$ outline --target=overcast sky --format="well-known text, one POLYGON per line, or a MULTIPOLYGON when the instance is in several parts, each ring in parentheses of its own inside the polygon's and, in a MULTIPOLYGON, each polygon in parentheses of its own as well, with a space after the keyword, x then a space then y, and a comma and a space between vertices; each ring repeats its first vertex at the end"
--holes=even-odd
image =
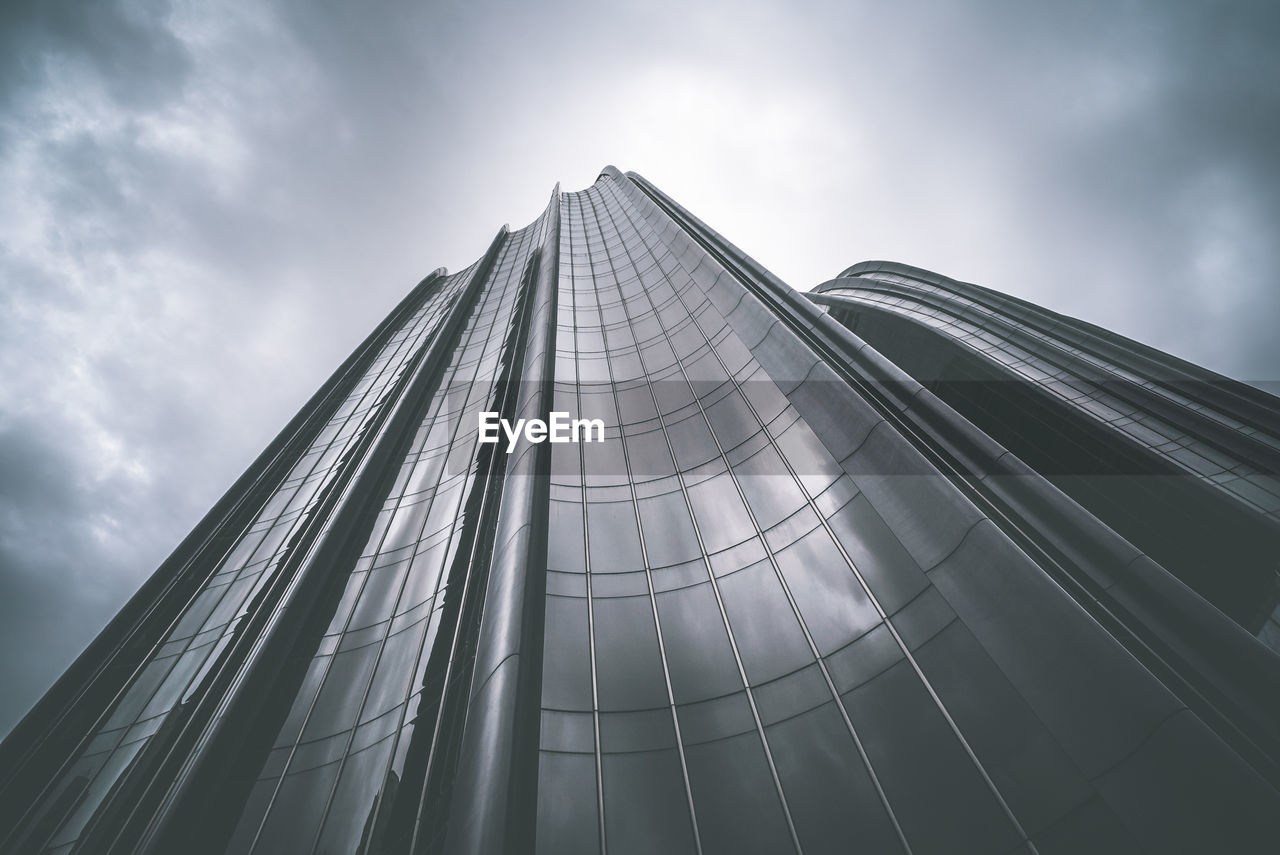
POLYGON ((1038 301, 1251 382, 1280 380, 1280 179, 1280 3, 1086 2, 583 3, 60 2, 8 1, 0 11, 0 734, 11 727, 350 350, 415 282, 440 264, 456 270, 478 257, 503 221, 521 227, 539 213, 556 181, 581 190, 609 163, 641 173, 795 287, 807 290, 860 259, 899 260, 1038 301))

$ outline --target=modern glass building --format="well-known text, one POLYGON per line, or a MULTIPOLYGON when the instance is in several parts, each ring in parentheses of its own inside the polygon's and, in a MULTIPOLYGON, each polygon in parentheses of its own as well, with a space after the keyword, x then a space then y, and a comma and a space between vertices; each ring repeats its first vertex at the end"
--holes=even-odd
POLYGON ((396 853, 1026 853, 1248 851, 1280 841, 1280 658, 1145 552, 803 296, 794 292, 641 177, 607 168, 587 191, 554 194, 545 212, 522 230, 502 229, 474 266, 428 276, 349 358, 0 747, 0 848, 7 852, 396 853), (555 412, 604 422, 604 442, 480 442, 480 414, 549 421, 555 412))

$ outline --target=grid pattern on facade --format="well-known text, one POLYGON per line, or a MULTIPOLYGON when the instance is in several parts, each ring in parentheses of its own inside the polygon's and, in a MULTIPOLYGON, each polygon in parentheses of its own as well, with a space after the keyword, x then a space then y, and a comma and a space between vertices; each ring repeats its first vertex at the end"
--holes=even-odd
MULTIPOLYGON (((681 252, 673 226, 604 179, 588 192, 565 195, 557 388, 581 412, 618 425, 606 446, 557 449, 552 492, 538 829, 539 851, 820 851, 856 837, 875 851, 952 851, 957 845, 998 852, 1039 833, 1048 846, 1078 822, 1098 823, 1100 839, 1129 840, 1090 780, 1010 683, 930 578, 930 571, 985 560, 1018 561, 975 513, 957 530, 958 540, 922 567, 850 474, 835 459, 702 289, 709 280, 726 285, 727 275, 698 252, 681 252), (1012 767, 1021 752, 1035 752, 1052 771, 1035 783, 1018 781, 1012 767), (1019 734, 1016 748, 1001 742, 984 718, 1019 734), (973 681, 965 691, 945 676, 959 671, 973 681)), ((1135 746, 1166 725, 1178 708, 1156 691, 1121 742, 1135 746)))

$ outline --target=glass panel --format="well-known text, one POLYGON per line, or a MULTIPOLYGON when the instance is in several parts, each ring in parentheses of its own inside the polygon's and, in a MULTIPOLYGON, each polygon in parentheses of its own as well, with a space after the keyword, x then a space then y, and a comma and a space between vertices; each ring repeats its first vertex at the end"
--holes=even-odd
POLYGON ((845 645, 877 624, 880 616, 825 529, 819 527, 777 554, 777 561, 804 621, 820 652, 825 655, 845 645))
POLYGON ((355 716, 366 689, 380 645, 370 644, 357 649, 336 654, 333 658, 333 664, 325 680, 304 730, 304 739, 313 739, 348 729, 354 724, 355 716))
POLYGON ((651 568, 686 562, 702 555, 684 498, 678 491, 658 496, 638 499, 643 528, 646 533, 646 546, 651 568))
POLYGON ((724 473, 688 488, 689 498, 707 550, 713 552, 735 545, 755 535, 755 528, 729 473, 724 473))
POLYGON ((585 572, 585 550, 583 530, 582 507, 581 503, 552 500, 550 504, 548 541, 548 566, 554 570, 585 572))
POLYGON ((719 579, 720 589, 746 673, 752 684, 768 681, 813 662, 812 653, 791 610, 781 586, 769 563, 762 561, 748 568, 719 579))
POLYGON ((741 688, 741 679, 720 614, 714 593, 709 582, 656 595, 673 692, 677 704, 729 693, 741 688))
POLYGON ((593 754, 573 754, 542 751, 539 760, 538 802, 536 848, 539 855, 598 855, 600 848, 595 762, 593 754))
POLYGON ((310 851, 324 813, 330 792, 339 770, 339 763, 335 762, 321 767, 285 777, 268 814, 253 851, 259 855, 284 852, 310 851))
POLYGON ((394 796, 395 780, 387 776, 386 770, 393 744, 392 739, 384 739, 376 745, 349 757, 345 764, 317 845, 317 852, 356 853, 361 843, 370 837, 382 798, 387 795, 394 796))
POLYGON ((805 498, 795 480, 791 478, 776 451, 771 447, 767 447, 735 467, 739 482, 760 527, 765 529, 790 516, 805 504, 805 498))
POLYGON ((863 744, 908 839, 918 851, 1008 851, 1018 843, 1018 837, 909 664, 902 661, 868 683, 844 696, 850 718, 860 732, 868 735, 863 744))
POLYGON ((788 804, 804 853, 847 853, 855 840, 858 851, 886 853, 903 851, 897 835, 843 721, 832 702, 768 728, 769 743, 788 804))
POLYGON ((636 511, 632 501, 620 502, 591 502, 588 506, 588 528, 590 539, 592 573, 611 573, 644 568, 636 522, 636 511))
POLYGON ((543 661, 543 705, 550 708, 572 710, 589 710, 593 708, 587 605, 585 599, 550 596, 546 599, 545 642, 543 661))
POLYGON ((636 854, 694 852, 693 836, 679 759, 674 750, 607 755, 602 758, 607 842, 609 853, 636 854))
POLYGON ((782 853, 794 851, 780 802, 757 733, 750 733, 718 741, 689 746, 686 750, 688 769, 704 853, 782 853))
POLYGON ((667 698, 651 605, 648 597, 597 598, 594 603, 598 692, 600 709, 626 710, 666 706, 667 698))

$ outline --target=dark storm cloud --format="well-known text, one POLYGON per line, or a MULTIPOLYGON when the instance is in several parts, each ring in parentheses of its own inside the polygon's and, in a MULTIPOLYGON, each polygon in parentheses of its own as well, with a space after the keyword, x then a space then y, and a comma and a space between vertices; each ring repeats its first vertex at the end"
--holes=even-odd
POLYGON ((83 3, 64 0, 16 0, 6 3, 0 11, 0 97, 8 102, 42 85, 47 62, 68 61, 83 64, 102 81, 116 101, 127 106, 144 106, 169 99, 190 66, 184 46, 165 26, 166 5, 162 2, 112 3, 83 3))
MULTIPOLYGON (((139 584, 144 577, 108 549, 86 550, 86 544, 103 542, 96 530, 112 521, 103 517, 120 504, 110 485, 86 485, 81 463, 59 446, 48 426, 16 420, 0 430, 0 624, 4 629, 3 661, 7 689, 25 693, 24 702, 31 703, 31 693, 51 682, 54 663, 69 662, 85 643, 85 629, 76 624, 87 614, 97 616, 118 606, 120 591, 112 589, 139 584), (105 591, 102 581, 117 577, 105 591)), ((5 709, 9 718, 23 710, 5 709)))
POLYGON ((1251 381, 1280 379, 1279 312, 1280 163, 1272 152, 1280 123, 1280 17, 1269 3, 664 3, 300 3, 12 2, 0 9, 0 611, 0 732, 12 725, 349 350, 417 279, 441 263, 457 270, 478 256, 503 221, 522 226, 542 208, 556 179, 580 189, 608 162, 641 172, 798 288, 807 288, 868 257, 905 261, 1040 301, 1251 381))

